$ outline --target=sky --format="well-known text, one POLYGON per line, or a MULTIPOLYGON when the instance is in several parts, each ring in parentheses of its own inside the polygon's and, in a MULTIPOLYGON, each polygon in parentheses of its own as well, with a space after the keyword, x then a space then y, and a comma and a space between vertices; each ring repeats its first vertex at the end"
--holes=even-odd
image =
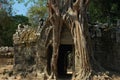
POLYGON ((31 7, 29 6, 33 6, 32 5, 31 3, 26 6, 25 7, 24 3, 19 3, 15 0, 15 4, 11 7, 13 7, 13 15, 22 15, 26 16, 29 8, 31 7))

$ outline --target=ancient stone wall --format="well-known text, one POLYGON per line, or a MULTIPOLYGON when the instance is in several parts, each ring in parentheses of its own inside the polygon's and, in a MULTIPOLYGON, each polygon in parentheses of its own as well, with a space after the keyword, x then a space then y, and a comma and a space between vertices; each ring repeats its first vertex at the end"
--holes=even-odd
POLYGON ((15 58, 14 65, 14 69, 17 73, 19 71, 25 72, 29 72, 34 70, 35 69, 36 59, 36 42, 37 38, 35 29, 33 29, 27 26, 22 25, 18 25, 18 29, 17 29, 15 34, 13 35, 14 47, 14 60, 15 58))
POLYGON ((47 63, 51 61, 49 60, 48 60, 50 52, 49 51, 49 46, 51 45, 52 47, 52 26, 50 26, 49 21, 46 21, 46 24, 42 25, 41 29, 38 31, 40 35, 39 36, 38 40, 37 41, 37 52, 36 57, 37 61, 36 62, 36 66, 40 74, 47 74, 45 73, 48 68, 48 64, 50 63, 47 63))
POLYGON ((14 48, 13 47, 3 46, 1 47, 0 48, 0 66, 7 65, 9 65, 13 64, 14 60, 13 58, 14 56, 14 48))
POLYGON ((0 47, 0 58, 3 58, 8 57, 9 58, 13 57, 14 53, 14 48, 13 47, 3 46, 5 47, 0 47))
POLYGON ((113 59, 114 62, 111 64, 114 64, 110 67, 113 69, 120 72, 120 27, 116 27, 118 28, 115 28, 114 35, 114 39, 113 48, 113 52, 112 50, 113 56, 110 58, 113 59))
POLYGON ((94 54, 96 59, 101 65, 102 66, 106 69, 110 70, 119 71, 120 73, 119 63, 120 65, 120 28, 112 26, 114 27, 110 28, 105 25, 97 24, 99 25, 94 25, 91 32, 91 36, 93 43, 94 50, 94 54))
MULTIPOLYGON (((50 24, 45 24, 47 25, 43 27, 39 30, 36 30, 25 26, 19 25, 17 30, 15 31, 17 32, 13 35, 14 45, 14 59, 15 59, 14 63, 14 67, 15 71, 23 71, 28 72, 32 71, 36 69, 41 73, 45 72, 45 68, 49 74, 50 68, 50 61, 49 56, 53 56, 52 55, 52 52, 50 52, 52 48, 52 26, 47 26, 50 24), (50 53, 51 55, 49 55, 50 53), (21 26, 23 27, 20 27, 21 26)), ((108 28, 103 25, 99 24, 101 25, 92 25, 92 27, 90 27, 90 32, 93 45, 94 52, 95 58, 101 65, 102 66, 106 69, 110 70, 114 70, 120 72, 120 67, 119 69, 120 63, 120 28, 108 28)))

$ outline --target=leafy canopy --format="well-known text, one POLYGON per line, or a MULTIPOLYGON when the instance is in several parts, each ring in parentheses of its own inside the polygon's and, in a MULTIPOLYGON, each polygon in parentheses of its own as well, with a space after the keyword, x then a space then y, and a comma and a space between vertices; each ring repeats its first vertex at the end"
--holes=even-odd
POLYGON ((119 19, 120 17, 120 0, 91 0, 89 7, 89 13, 91 17, 92 22, 98 21, 103 22, 107 22, 105 21, 119 19))
POLYGON ((29 21, 32 25, 33 26, 38 26, 39 18, 46 18, 48 14, 46 5, 47 1, 48 0, 16 0, 20 3, 24 3, 26 6, 31 3, 32 4, 34 5, 30 7, 28 11, 27 15, 29 19, 29 21))

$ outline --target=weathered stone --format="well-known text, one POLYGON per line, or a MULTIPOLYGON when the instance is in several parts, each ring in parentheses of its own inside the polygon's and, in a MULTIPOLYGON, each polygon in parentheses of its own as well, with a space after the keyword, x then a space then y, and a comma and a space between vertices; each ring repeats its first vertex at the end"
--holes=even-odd
POLYGON ((5 57, 9 57, 10 58, 11 57, 12 58, 14 54, 14 48, 12 47, 5 46, 7 47, 0 47, 0 57, 5 58, 5 57))
MULTIPOLYGON (((32 29, 32 31, 28 28, 24 30, 23 27, 21 32, 21 30, 17 30, 16 34, 13 36, 14 42, 14 50, 15 52, 14 57, 15 61, 14 66, 15 71, 19 71, 30 72, 37 70, 39 73, 40 79, 44 79, 45 76, 49 77, 48 76, 49 73, 50 75, 51 67, 50 69, 51 57, 53 52, 52 51, 53 46, 52 43, 53 35, 52 29, 54 27, 48 24, 47 24, 39 30, 41 31, 36 31, 32 29), (34 34, 31 33, 33 32, 34 34), (19 32, 19 37, 18 35, 19 32), (25 35, 27 36, 22 36, 25 35), (29 36, 28 34, 29 32, 29 36)), ((94 53, 95 57, 100 64, 106 69, 110 70, 114 70, 120 72, 120 67, 119 69, 120 63, 120 45, 119 41, 120 39, 119 34, 120 36, 119 28, 115 29, 113 28, 109 29, 105 26, 100 24, 99 26, 95 25, 97 26, 92 25, 93 27, 94 28, 90 27, 91 38, 93 43, 93 45, 94 53)), ((73 44, 71 35, 69 31, 68 31, 65 26, 62 30, 61 39, 60 45, 71 45, 73 44)), ((108 76, 104 75, 102 79, 104 80, 109 78, 108 76)), ((102 77, 100 76, 94 77, 98 79, 102 77)), ((64 55, 63 55, 62 59, 66 56, 64 55)), ((49 20, 48 22, 45 23, 49 23, 49 20)), ((61 51, 63 50, 61 49, 60 49, 61 51)), ((63 53, 65 53, 64 51, 63 53)), ((72 56, 74 56, 73 54, 72 56)), ((65 62, 65 59, 64 60, 65 62)), ((77 65, 77 62, 76 63, 77 65)))
POLYGON ((95 57, 100 64, 106 69, 110 70, 119 71, 120 73, 119 63, 120 65, 120 41, 119 43, 120 39, 120 35, 119 37, 120 33, 120 29, 119 27, 115 27, 114 29, 114 27, 110 29, 107 27, 99 27, 97 28, 101 30, 101 34, 103 35, 99 36, 96 36, 98 35, 94 33, 99 33, 98 29, 97 32, 94 28, 93 26, 93 30, 90 32, 93 33, 94 37, 92 37, 93 45, 94 49, 94 53, 95 57))
POLYGON ((13 38, 14 44, 30 43, 35 42, 36 42, 37 36, 36 35, 36 31, 34 29, 30 28, 27 27, 29 26, 22 25, 24 27, 20 28, 22 27, 19 27, 20 25, 18 25, 18 29, 17 28, 15 35, 14 33, 13 38))
POLYGON ((30 28, 27 27, 29 26, 25 26, 19 25, 18 28, 19 29, 15 31, 17 32, 13 35, 14 45, 14 60, 15 58, 14 65, 14 69, 17 73, 17 71, 20 72, 18 71, 23 72, 21 71, 27 72, 31 72, 33 68, 36 63, 36 43, 37 37, 34 29, 30 28), (21 26, 23 27, 20 27, 21 26))

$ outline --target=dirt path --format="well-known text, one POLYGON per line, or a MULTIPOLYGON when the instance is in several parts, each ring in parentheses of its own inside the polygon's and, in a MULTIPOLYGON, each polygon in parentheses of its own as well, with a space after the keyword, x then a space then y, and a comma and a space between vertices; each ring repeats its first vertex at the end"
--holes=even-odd
MULTIPOLYGON (((19 75, 21 74, 13 75, 14 74, 13 71, 13 65, 5 64, 6 63, 2 64, 4 63, 1 64, 0 62, 0 80, 42 80, 41 76, 40 78, 38 74, 38 76, 36 76, 36 73, 34 73, 28 74, 26 78, 24 79, 19 75)), ((115 75, 117 74, 113 75, 111 80, 120 80, 120 75, 115 75)), ((69 79, 63 78, 65 79, 61 78, 63 79, 57 79, 60 80, 70 80, 70 77, 69 79)), ((98 78, 100 79, 95 78, 92 80, 104 80, 102 79, 98 78)), ((105 79, 108 80, 110 79, 105 79)), ((2 61, 1 60, 1 62, 2 62, 2 61)))

